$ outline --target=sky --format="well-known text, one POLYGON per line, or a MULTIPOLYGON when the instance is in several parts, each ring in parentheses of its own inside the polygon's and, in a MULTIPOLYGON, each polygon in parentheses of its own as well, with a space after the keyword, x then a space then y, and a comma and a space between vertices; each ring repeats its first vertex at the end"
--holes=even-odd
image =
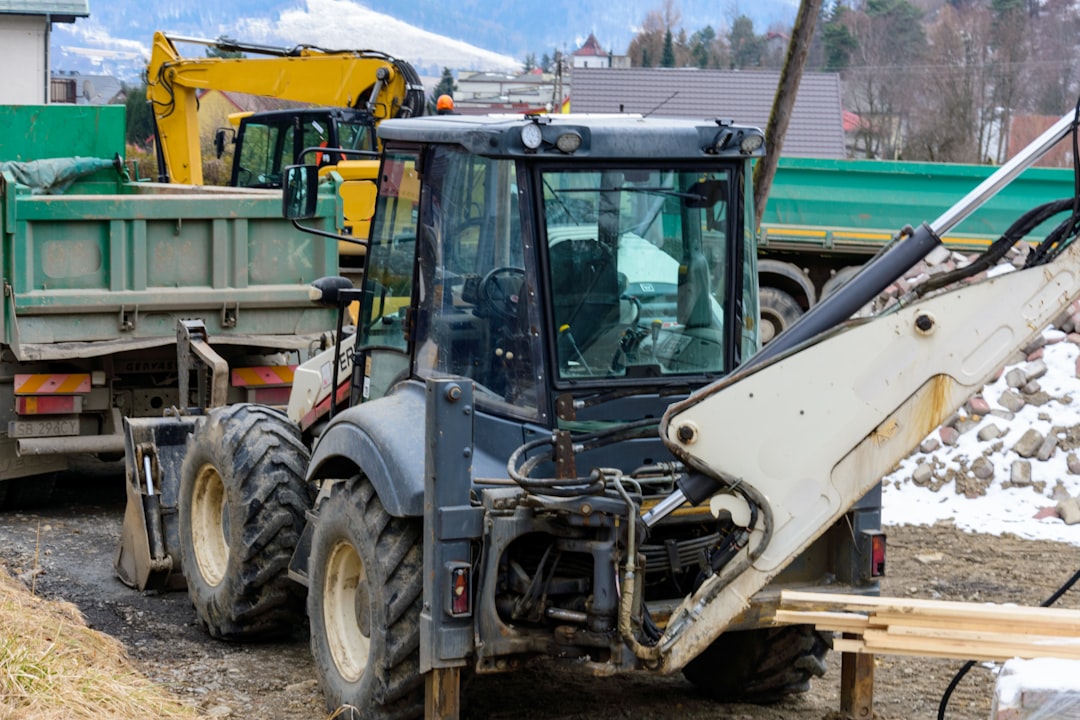
MULTIPOLYGON (((919 463, 927 461, 927 455, 917 452, 902 462, 897 470, 885 478, 883 496, 883 524, 888 525, 921 525, 950 520, 959 528, 971 532, 994 534, 1011 533, 1023 538, 1058 541, 1080 546, 1080 524, 1068 526, 1058 517, 1036 517, 1043 509, 1057 506, 1051 494, 1059 480, 1072 497, 1080 496, 1080 476, 1070 474, 1066 466, 1067 453, 1060 449, 1046 462, 1031 460, 1032 482, 1045 481, 1045 489, 1040 493, 1030 487, 1004 488, 1001 482, 1009 479, 1012 462, 1020 457, 1011 449, 1028 428, 1035 428, 1045 436, 1052 426, 1068 427, 1080 424, 1080 380, 1076 378, 1077 359, 1080 355, 1080 347, 1063 339, 1065 334, 1051 328, 1043 334, 1053 342, 1045 347, 1043 359, 1047 366, 1047 374, 1038 381, 1044 391, 1058 399, 1040 407, 1025 405, 1010 422, 988 414, 976 427, 962 434, 955 447, 943 447, 931 454, 947 467, 956 467, 959 458, 966 458, 969 464, 993 444, 977 440, 978 430, 991 422, 1008 431, 1001 437, 1002 449, 987 456, 995 468, 994 478, 985 496, 970 499, 956 493, 954 484, 950 481, 936 492, 910 482, 912 472, 919 463), (1065 398, 1073 398, 1072 403, 1059 402, 1065 398)), ((1001 378, 983 388, 983 397, 994 407, 1007 386, 1005 378, 1009 367, 1001 378)))

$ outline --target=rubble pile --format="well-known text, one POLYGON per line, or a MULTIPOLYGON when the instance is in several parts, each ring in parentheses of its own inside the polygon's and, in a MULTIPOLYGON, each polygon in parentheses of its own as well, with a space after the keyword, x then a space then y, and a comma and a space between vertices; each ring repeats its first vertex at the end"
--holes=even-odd
MULTIPOLYGON (((1074 303, 1044 332, 1014 356, 996 378, 922 442, 919 448, 885 481, 899 484, 909 482, 936 492, 952 492, 970 499, 985 496, 990 491, 1032 492, 1046 498, 1039 511, 1040 518, 1059 518, 1068 525, 1080 523, 1080 380, 1080 303, 1074 303)), ((940 247, 874 300, 863 312, 878 313, 904 301, 912 288, 930 278, 966 265, 973 259, 940 247)), ((988 274, 995 275, 1022 267, 1030 247, 1020 243, 988 274)), ((987 273, 980 273, 971 280, 982 279, 987 273)))

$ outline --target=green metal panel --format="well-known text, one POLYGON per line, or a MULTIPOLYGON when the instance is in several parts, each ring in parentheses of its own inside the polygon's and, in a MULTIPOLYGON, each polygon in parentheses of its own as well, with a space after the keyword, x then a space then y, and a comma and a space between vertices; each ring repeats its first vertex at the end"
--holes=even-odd
POLYGON ((49 158, 84 157, 111 158, 117 153, 124 156, 126 111, 123 105, 13 105, 0 106, 0 126, 5 130, 0 135, 0 160, 32 161, 49 158))
MULTIPOLYGON (((2 273, 10 290, 5 297, 3 339, 20 357, 30 352, 26 347, 73 342, 175 340, 177 318, 203 316, 212 335, 287 335, 319 332, 332 326, 332 312, 313 305, 308 298, 308 285, 317 278, 337 273, 337 242, 300 231, 282 217, 280 191, 242 192, 207 189, 198 193, 136 183, 122 185, 123 194, 50 196, 19 193, 9 175, 4 176, 2 199, 2 273)), ((311 224, 326 228, 337 212, 334 197, 329 191, 320 198, 319 217, 311 224)), ((98 354, 93 347, 86 347, 87 354, 98 354)))
MULTIPOLYGON (((781 242, 789 246, 797 246, 853 249, 861 244, 867 253, 875 251, 903 226, 933 221, 998 168, 989 166, 854 160, 781 158, 762 221, 762 245, 781 242)), ((945 240, 952 246, 965 249, 984 247, 1026 211, 1044 202, 1073 195, 1072 170, 1031 168, 961 224, 945 240)))

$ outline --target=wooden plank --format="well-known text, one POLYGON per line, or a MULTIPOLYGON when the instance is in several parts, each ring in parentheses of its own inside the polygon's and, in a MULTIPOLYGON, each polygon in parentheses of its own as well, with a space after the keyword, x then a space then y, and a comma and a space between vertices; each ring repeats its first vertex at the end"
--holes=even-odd
POLYGON ((1063 628, 1080 628, 1080 610, 934 600, 889 598, 782 590, 781 595, 781 607, 788 609, 803 609, 829 611, 886 612, 896 615, 928 615, 941 618, 956 618, 960 620, 987 619, 999 619, 1005 621, 1023 621, 1060 622, 1063 628))
POLYGON ((818 629, 836 632, 861 632, 869 627, 868 619, 866 615, 854 613, 804 611, 795 611, 782 609, 775 612, 774 620, 781 624, 814 624, 818 629))
POLYGON ((887 654, 899 650, 928 654, 951 653, 946 656, 962 659, 987 660, 1004 660, 1014 657, 1030 658, 1043 657, 1055 657, 1069 659, 1080 659, 1080 645, 1073 643, 1066 644, 1015 642, 982 641, 957 638, 931 638, 893 635, 886 631, 869 630, 862 634, 866 652, 887 654))
POLYGON ((865 643, 861 639, 853 638, 833 638, 833 649, 835 652, 848 653, 862 653, 867 652, 865 643))
POLYGON ((912 615, 884 611, 873 613, 868 619, 868 627, 895 627, 908 626, 965 630, 975 630, 984 629, 1005 633, 1054 635, 1061 637, 1080 637, 1080 631, 1070 623, 1065 623, 1052 619, 1006 620, 990 618, 971 618, 965 619, 950 617, 934 617, 927 615, 912 615))

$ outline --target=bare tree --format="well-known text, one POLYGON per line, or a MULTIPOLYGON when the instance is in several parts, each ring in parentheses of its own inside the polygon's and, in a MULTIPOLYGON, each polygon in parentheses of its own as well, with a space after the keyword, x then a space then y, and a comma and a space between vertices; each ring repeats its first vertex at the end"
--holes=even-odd
POLYGON ((973 4, 961 7, 943 6, 929 32, 929 54, 921 75, 917 100, 918 111, 911 119, 906 158, 932 161, 977 163, 984 161, 996 115, 993 101, 991 36, 991 15, 986 7, 973 4))

